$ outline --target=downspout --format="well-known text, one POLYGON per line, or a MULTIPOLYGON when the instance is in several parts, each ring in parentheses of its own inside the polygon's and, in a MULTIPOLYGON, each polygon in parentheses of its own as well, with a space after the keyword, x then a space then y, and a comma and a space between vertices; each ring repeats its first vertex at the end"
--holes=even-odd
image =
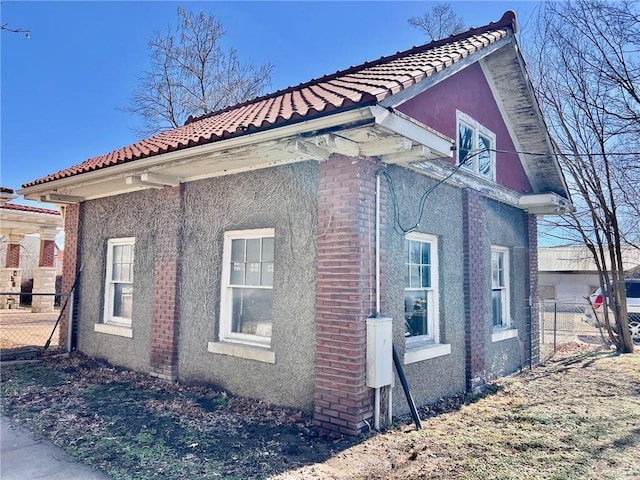
MULTIPOLYGON (((381 299, 380 288, 380 188, 381 186, 380 175, 376 172, 376 188, 375 211, 375 290, 376 288, 375 313, 376 317, 380 316, 381 299)), ((380 387, 375 387, 374 412, 374 429, 379 432, 380 428, 380 387)))

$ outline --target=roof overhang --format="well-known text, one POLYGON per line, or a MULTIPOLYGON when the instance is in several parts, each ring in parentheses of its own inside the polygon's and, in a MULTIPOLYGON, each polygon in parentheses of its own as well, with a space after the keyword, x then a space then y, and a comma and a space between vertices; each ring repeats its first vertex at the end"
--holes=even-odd
POLYGON ((403 162, 418 150, 421 158, 452 158, 453 140, 391 109, 374 105, 296 123, 151 157, 24 188, 18 192, 28 199, 57 204, 69 204, 151 188, 161 188, 213 177, 310 160, 323 161, 336 154, 354 157, 377 157, 388 163, 403 162))
POLYGON ((569 191, 561 169, 539 105, 522 56, 515 37, 511 36, 509 42, 504 44, 505 48, 497 48, 489 55, 485 55, 479 63, 495 99, 524 169, 535 193, 553 192, 570 200, 569 191))
POLYGON ((35 212, 1 208, 0 206, 0 233, 6 237, 13 236, 21 236, 38 233, 50 236, 55 236, 63 224, 62 216, 35 212))
POLYGON ((576 210, 570 201, 553 192, 548 192, 550 193, 527 195, 521 196, 519 200, 519 206, 530 213, 538 215, 560 215, 570 213, 576 210))

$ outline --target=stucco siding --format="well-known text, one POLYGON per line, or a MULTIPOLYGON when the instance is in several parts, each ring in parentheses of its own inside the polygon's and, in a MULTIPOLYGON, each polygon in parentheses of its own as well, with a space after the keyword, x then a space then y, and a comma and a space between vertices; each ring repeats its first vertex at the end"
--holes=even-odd
POLYGON ((311 410, 313 401, 315 330, 316 225, 317 163, 309 162, 184 184, 184 209, 181 220, 170 214, 163 216, 164 190, 149 190, 85 202, 81 239, 83 264, 82 281, 79 286, 78 333, 78 349, 89 355, 106 359, 114 364, 145 372, 150 372, 154 286, 154 262, 160 253, 169 250, 157 242, 176 240, 161 233, 176 221, 182 221, 182 234, 180 250, 178 359, 177 378, 183 381, 216 384, 235 394, 258 398, 279 404, 311 410), (207 349, 208 343, 218 339, 219 324, 221 263, 224 231, 274 227, 275 231, 275 265, 272 346, 276 359, 275 364, 211 353, 207 349), (108 239, 135 236, 135 253, 132 325, 133 338, 95 332, 95 325, 103 322, 105 272, 108 239))
MULTIPOLYGON (((507 248, 509 252, 510 304, 510 313, 512 324, 518 331, 518 337, 499 341, 493 342, 491 336, 493 329, 491 318, 491 296, 487 296, 486 312, 487 324, 487 356, 486 360, 487 378, 491 379, 517 370, 523 362, 525 334, 528 330, 527 326, 530 321, 530 311, 527 276, 529 272, 527 218, 526 213, 520 210, 485 198, 483 202, 485 213, 487 262, 491 262, 490 255, 491 246, 498 246, 507 248)), ((491 293, 491 277, 482 288, 491 293)))
POLYGON ((318 165, 314 161, 236 175, 198 181, 185 185, 184 252, 183 256, 180 312, 181 328, 179 343, 179 377, 187 381, 212 382, 236 394, 310 410, 313 403, 315 331, 316 233, 316 202, 318 179, 318 165), (273 364, 209 352, 207 348, 208 342, 218 341, 220 305, 221 264, 224 231, 242 229, 275 228, 275 273, 273 291, 273 324, 271 346, 277 361, 273 364))
MULTIPOLYGON (((419 222, 418 232, 435 235, 438 239, 439 273, 439 317, 441 342, 451 344, 451 354, 410 364, 403 366, 416 403, 420 405, 432 402, 443 396, 465 391, 465 338, 462 243, 462 190, 442 184, 428 197, 422 218, 418 218, 419 202, 423 192, 435 185, 435 180, 399 167, 389 167, 388 172, 392 179, 400 210, 400 223, 405 228, 419 222)), ((389 197, 387 211, 386 277, 386 303, 388 311, 382 313, 393 317, 393 329, 394 343, 402 359, 405 351, 404 300, 405 266, 403 253, 405 237, 396 232, 393 225, 394 219, 392 203, 389 197)), ((395 414, 410 412, 399 381, 396 377, 393 402, 395 414)))
POLYGON ((81 255, 82 271, 78 294, 80 298, 78 308, 78 349, 89 355, 107 359, 112 363, 141 371, 149 371, 149 350, 150 346, 153 291, 153 257, 159 246, 156 241, 157 229, 162 226, 161 210, 163 199, 161 190, 147 190, 139 192, 85 202, 81 239, 81 255), (106 257, 108 239, 134 236, 136 240, 133 291, 132 329, 133 339, 94 331, 94 325, 103 322, 106 257))
MULTIPOLYGON (((417 232, 438 236, 440 342, 451 346, 451 354, 403 365, 415 402, 420 405, 435 401, 440 397, 466 391, 465 360, 467 354, 465 343, 465 308, 463 242, 463 190, 449 185, 439 185, 428 198, 422 217, 418 219, 419 203, 422 193, 435 184, 435 180, 399 167, 389 167, 387 171, 391 177, 398 200, 401 226, 406 228, 418 223, 417 232)), ((527 215, 520 210, 482 197, 484 232, 481 236, 482 257, 472 260, 486 265, 481 269, 486 272, 483 283, 471 286, 484 292, 481 312, 471 312, 484 318, 485 378, 490 379, 517 370, 522 364, 523 346, 530 315, 527 290, 528 253, 527 215), (518 337, 492 342, 493 328, 491 310, 491 245, 505 247, 509 250, 510 310, 512 326, 518 329, 518 337)), ((405 273, 403 250, 404 236, 394 230, 393 206, 390 199, 387 209, 387 236, 385 262, 386 314, 394 319, 394 343, 402 358, 405 351, 403 296, 405 273)), ((394 413, 408 413, 408 407, 397 378, 394 393, 394 413)))

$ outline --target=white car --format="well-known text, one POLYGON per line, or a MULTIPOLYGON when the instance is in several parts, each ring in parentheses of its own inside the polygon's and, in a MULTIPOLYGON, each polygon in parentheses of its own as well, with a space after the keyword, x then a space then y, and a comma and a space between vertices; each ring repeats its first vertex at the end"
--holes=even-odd
MULTIPOLYGON (((640 278, 634 279, 625 279, 625 283, 627 300, 628 322, 632 338, 635 344, 640 344, 640 278)), ((600 288, 589 297, 593 308, 588 306, 585 313, 586 320, 594 325, 598 326, 598 320, 602 321, 604 317, 603 306, 603 300, 602 291, 600 288)), ((609 312, 611 322, 613 322, 613 313, 609 312)))

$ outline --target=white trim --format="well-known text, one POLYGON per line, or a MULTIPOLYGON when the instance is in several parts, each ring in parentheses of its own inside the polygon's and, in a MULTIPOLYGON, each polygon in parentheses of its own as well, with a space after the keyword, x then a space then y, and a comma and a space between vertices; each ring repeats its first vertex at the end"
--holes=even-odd
POLYGON ((509 339, 518 337, 518 330, 515 328, 504 328, 494 327, 494 330, 492 334, 492 339, 491 337, 492 342, 497 342, 509 339))
POLYGON ((223 342, 208 342, 208 352, 213 353, 232 356, 266 363, 275 364, 276 362, 275 352, 269 349, 263 347, 243 345, 242 344, 223 342))
POLYGON ((456 165, 460 164, 459 157, 460 148, 459 141, 459 134, 460 124, 463 124, 473 131, 473 143, 471 152, 476 153, 480 151, 479 142, 479 136, 487 137, 492 143, 489 153, 491 174, 490 177, 479 172, 478 163, 478 155, 473 156, 473 168, 468 168, 466 165, 462 167, 482 178, 488 179, 495 182, 497 178, 496 163, 496 152, 494 151, 497 147, 496 136, 493 132, 471 117, 463 112, 456 110, 456 165))
POLYGON ((107 334, 129 338, 133 338, 133 331, 131 327, 120 326, 111 324, 99 323, 94 325, 94 330, 95 332, 107 334))
MULTIPOLYGON (((512 322, 510 304, 511 289, 510 268, 510 255, 509 248, 496 245, 491 245, 491 264, 490 268, 491 274, 491 279, 493 279, 493 253, 501 253, 504 255, 503 260, 503 270, 504 286, 502 290, 504 293, 502 313, 503 324, 499 326, 493 326, 494 331, 505 329, 511 329, 512 322)), ((493 290, 493 280, 491 280, 491 290, 493 290)))
MULTIPOLYGON (((271 337, 265 337, 240 333, 231 332, 232 298, 232 287, 229 285, 231 272, 231 248, 232 240, 239 239, 275 238, 275 228, 263 228, 261 229, 237 230, 224 232, 223 258, 222 272, 220 314, 219 325, 219 337, 222 342, 232 342, 236 344, 244 344, 250 347, 269 347, 271 343, 271 337)), ((273 287, 252 286, 251 288, 262 288, 272 290, 273 287)))
MULTIPOLYGON (((134 265, 135 263, 135 237, 125 237, 121 238, 113 238, 108 240, 107 245, 107 252, 105 273, 104 292, 103 319, 103 324, 108 324, 120 327, 131 328, 132 318, 118 317, 113 315, 113 305, 115 292, 114 285, 112 281, 113 255, 113 247, 120 245, 127 245, 133 247, 134 255, 134 265)), ((133 288, 133 278, 131 284, 133 288)))
MULTIPOLYGON (((432 301, 430 302, 428 316, 428 330, 430 335, 407 337, 405 342, 406 348, 412 348, 413 345, 422 344, 426 341, 433 342, 438 345, 440 338, 439 303, 440 296, 439 289, 439 282, 438 237, 434 235, 417 232, 411 232, 405 235, 404 240, 426 243, 430 244, 431 265, 430 263, 431 287, 427 291, 431 292, 432 301)), ((426 289, 420 288, 409 288, 405 285, 402 292, 413 291, 423 291, 426 289)), ((407 258, 403 259, 403 267, 406 268, 406 264, 407 258)))
POLYGON ((432 130, 427 126, 412 118, 398 112, 388 110, 378 105, 370 106, 371 114, 374 115, 376 124, 390 131, 427 147, 441 157, 451 158, 453 156, 452 147, 456 144, 447 137, 432 130))
POLYGON ((404 363, 405 365, 439 357, 451 354, 451 344, 434 344, 436 343, 416 348, 411 348, 406 350, 404 356, 404 363))

